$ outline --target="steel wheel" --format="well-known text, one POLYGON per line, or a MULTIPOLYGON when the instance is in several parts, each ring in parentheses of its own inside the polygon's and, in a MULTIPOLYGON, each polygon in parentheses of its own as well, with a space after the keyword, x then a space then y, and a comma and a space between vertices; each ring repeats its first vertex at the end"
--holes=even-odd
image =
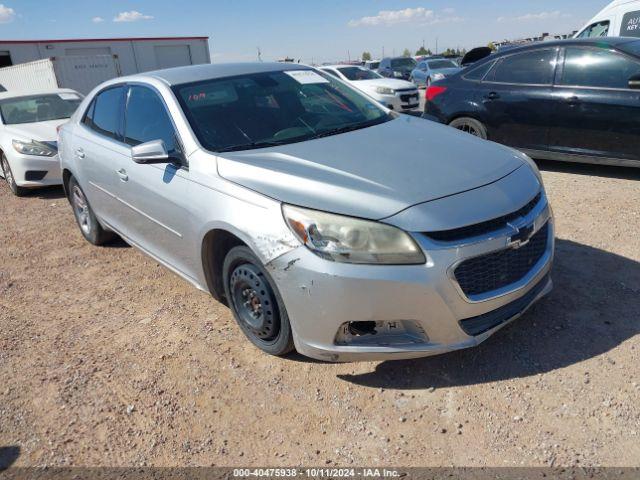
POLYGON ((86 235, 90 235, 92 227, 91 223, 91 218, 88 203, 82 191, 76 183, 72 190, 72 205, 79 225, 82 231, 86 235))
POLYGON ((262 274, 253 264, 243 264, 234 269, 230 279, 230 289, 233 303, 239 319, 247 329, 263 341, 270 342, 276 339, 280 331, 280 323, 279 316, 275 314, 277 307, 277 302, 270 286, 262 274))

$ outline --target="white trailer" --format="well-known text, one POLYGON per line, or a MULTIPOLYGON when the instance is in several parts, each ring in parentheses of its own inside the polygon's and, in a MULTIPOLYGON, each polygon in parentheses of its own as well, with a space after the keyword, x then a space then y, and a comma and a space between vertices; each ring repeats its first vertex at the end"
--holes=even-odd
POLYGON ((84 56, 78 56, 54 57, 21 64, 9 67, 0 68, 0 84, 7 90, 35 91, 62 88, 70 88, 84 94, 88 93, 96 86, 105 81, 120 76, 121 72, 117 56, 113 55, 106 55, 84 56))
POLYGON ((4 67, 54 57, 110 55, 117 55, 122 75, 127 75, 165 68, 180 66, 210 63, 209 37, 147 37, 141 38, 68 39, 62 40, 0 40, 0 67, 4 67))

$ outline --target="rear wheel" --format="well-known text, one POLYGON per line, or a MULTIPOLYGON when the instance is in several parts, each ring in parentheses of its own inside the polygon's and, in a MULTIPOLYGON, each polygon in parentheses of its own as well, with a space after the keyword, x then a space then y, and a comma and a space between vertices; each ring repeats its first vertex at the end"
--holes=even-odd
POLYGON ((19 197, 23 196, 27 194, 29 190, 27 188, 21 187, 17 185, 6 156, 3 153, 0 159, 0 166, 2 169, 4 177, 7 183, 13 194, 19 197))
POLYGON ((95 245, 102 245, 112 240, 116 236, 112 232, 106 231, 97 220, 89 204, 83 191, 73 176, 69 181, 68 187, 69 191, 69 200, 72 206, 74 215, 81 232, 87 241, 95 245))
POLYGON ((223 267, 223 273, 225 292, 229 305, 236 321, 247 338, 255 345, 266 353, 277 356, 285 355, 294 349, 293 338, 288 316, 282 299, 273 281, 260 262, 250 249, 244 246, 240 246, 232 249, 226 256, 223 267))
POLYGON ((450 124, 450 126, 464 132, 478 137, 486 140, 488 137, 486 127, 482 123, 475 119, 468 117, 463 117, 453 120, 450 124))

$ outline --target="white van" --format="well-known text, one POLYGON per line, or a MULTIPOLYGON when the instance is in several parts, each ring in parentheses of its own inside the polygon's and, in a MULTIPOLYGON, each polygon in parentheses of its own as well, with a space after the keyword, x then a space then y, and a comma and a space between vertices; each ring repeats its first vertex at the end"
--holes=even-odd
POLYGON ((603 37, 612 36, 640 37, 640 0, 615 0, 606 7, 600 12, 582 29, 576 34, 575 38, 603 37))

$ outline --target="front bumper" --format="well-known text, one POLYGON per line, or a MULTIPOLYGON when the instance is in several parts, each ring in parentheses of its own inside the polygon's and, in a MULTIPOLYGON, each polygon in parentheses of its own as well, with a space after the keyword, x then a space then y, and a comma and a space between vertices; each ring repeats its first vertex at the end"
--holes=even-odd
POLYGON ((462 260, 506 248, 508 237, 495 235, 480 242, 445 247, 435 245, 425 235, 415 234, 415 238, 429 256, 428 264, 415 266, 373 266, 336 263, 321 259, 302 246, 271 262, 268 266, 283 298, 291 322, 296 348, 300 353, 316 359, 338 362, 419 358, 476 346, 524 313, 531 305, 551 291, 552 282, 549 276, 554 256, 554 235, 553 220, 550 208, 546 202, 532 213, 538 230, 549 221, 549 237, 545 253, 522 280, 479 301, 466 298, 451 276, 451 268, 462 260), (424 339, 401 344, 387 342, 383 334, 378 344, 354 345, 343 344, 337 340, 338 333, 343 330, 346 322, 392 322, 413 324, 424 333, 424 339), (462 320, 487 318, 493 312, 507 312, 498 324, 491 324, 489 329, 475 336, 465 333, 462 320))
POLYGON ((16 152, 11 152, 7 156, 16 184, 21 187, 37 187, 57 185, 62 185, 62 176, 58 154, 52 157, 45 157, 20 154, 16 152), (39 178, 37 181, 32 178, 39 178))
POLYGON ((389 108, 399 112, 413 110, 419 107, 419 92, 416 88, 415 93, 415 100, 404 101, 402 97, 410 94, 406 92, 398 93, 393 95, 381 94, 371 94, 377 101, 389 108))

